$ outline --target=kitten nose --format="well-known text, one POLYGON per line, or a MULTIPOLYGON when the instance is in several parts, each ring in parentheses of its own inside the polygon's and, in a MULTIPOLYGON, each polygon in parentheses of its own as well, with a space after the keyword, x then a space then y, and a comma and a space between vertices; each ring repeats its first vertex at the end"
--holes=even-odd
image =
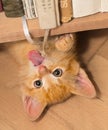
POLYGON ((39 73, 42 74, 46 74, 48 71, 49 70, 45 67, 47 66, 41 65, 39 67, 39 73))

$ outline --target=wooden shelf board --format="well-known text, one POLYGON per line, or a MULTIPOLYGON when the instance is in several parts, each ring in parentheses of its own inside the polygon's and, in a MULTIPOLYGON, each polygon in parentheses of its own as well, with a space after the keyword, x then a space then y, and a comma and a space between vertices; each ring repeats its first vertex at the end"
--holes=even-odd
MULTIPOLYGON (((80 18, 73 19, 71 22, 63 24, 59 27, 51 30, 51 35, 56 35, 66 33, 76 32, 90 30, 97 29, 108 28, 108 13, 98 13, 93 15, 80 18)), ((0 13, 0 43, 16 41, 20 40, 24 40, 25 38, 23 31, 22 24, 22 18, 8 18, 3 14, 5 13, 0 13)), ((29 31, 33 37, 40 37, 44 35, 44 30, 40 29, 39 26, 38 19, 34 19, 32 20, 28 20, 29 31)))

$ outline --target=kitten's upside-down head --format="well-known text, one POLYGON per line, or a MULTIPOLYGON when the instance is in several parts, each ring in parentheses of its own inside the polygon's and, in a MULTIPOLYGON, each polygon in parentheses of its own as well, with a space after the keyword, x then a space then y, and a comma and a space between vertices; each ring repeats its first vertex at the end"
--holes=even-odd
MULTIPOLYGON (((52 50, 47 48, 46 52, 47 56, 43 58, 39 52, 34 50, 30 51, 29 54, 29 59, 31 60, 29 64, 29 73, 26 78, 22 88, 23 94, 23 99, 25 110, 32 120, 37 119, 41 114, 47 105, 49 105, 60 102, 66 99, 72 95, 73 94, 75 94, 83 96, 90 98, 92 98, 96 96, 96 92, 94 87, 85 72, 80 66, 76 59, 72 48, 69 50, 70 49, 64 50, 62 49, 60 50, 61 43, 63 42, 64 45, 65 41, 67 46, 69 41, 70 43, 70 39, 74 37, 67 35, 63 38, 57 41, 57 43, 50 44, 51 47, 52 45, 52 50), (59 49, 58 50, 58 46, 53 46, 57 44, 58 44, 60 43, 59 49)), ((74 43, 71 40, 72 44, 74 43)))

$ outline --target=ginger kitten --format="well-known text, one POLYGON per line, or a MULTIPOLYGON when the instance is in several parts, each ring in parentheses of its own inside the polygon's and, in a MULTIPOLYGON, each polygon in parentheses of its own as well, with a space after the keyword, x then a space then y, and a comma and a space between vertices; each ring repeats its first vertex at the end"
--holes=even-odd
POLYGON ((27 41, 20 42, 22 43, 15 44, 9 49, 11 53, 14 57, 20 66, 20 75, 22 78, 21 86, 23 101, 24 106, 25 110, 29 117, 33 120, 39 118, 46 106, 63 101, 69 97, 73 94, 84 96, 88 98, 92 98, 96 96, 96 92, 94 87, 90 80, 89 79, 86 73, 80 66, 80 65, 76 59, 76 57, 74 47, 74 36, 72 35, 65 35, 60 38, 56 40, 55 39, 51 40, 49 40, 46 47, 45 46, 45 51, 46 55, 43 55, 42 50, 42 45, 40 40, 38 45, 31 44, 26 42, 27 41))

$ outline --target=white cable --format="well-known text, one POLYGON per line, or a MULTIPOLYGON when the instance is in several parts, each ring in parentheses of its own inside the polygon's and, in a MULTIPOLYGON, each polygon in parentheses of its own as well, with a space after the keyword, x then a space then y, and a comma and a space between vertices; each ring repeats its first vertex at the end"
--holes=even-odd
POLYGON ((22 21, 24 34, 26 38, 28 41, 29 42, 33 44, 34 43, 35 43, 30 34, 29 31, 26 18, 24 17, 26 16, 22 16, 22 21))
POLYGON ((43 42, 43 53, 44 57, 46 54, 45 47, 47 43, 50 31, 50 29, 45 29, 45 32, 43 42))

